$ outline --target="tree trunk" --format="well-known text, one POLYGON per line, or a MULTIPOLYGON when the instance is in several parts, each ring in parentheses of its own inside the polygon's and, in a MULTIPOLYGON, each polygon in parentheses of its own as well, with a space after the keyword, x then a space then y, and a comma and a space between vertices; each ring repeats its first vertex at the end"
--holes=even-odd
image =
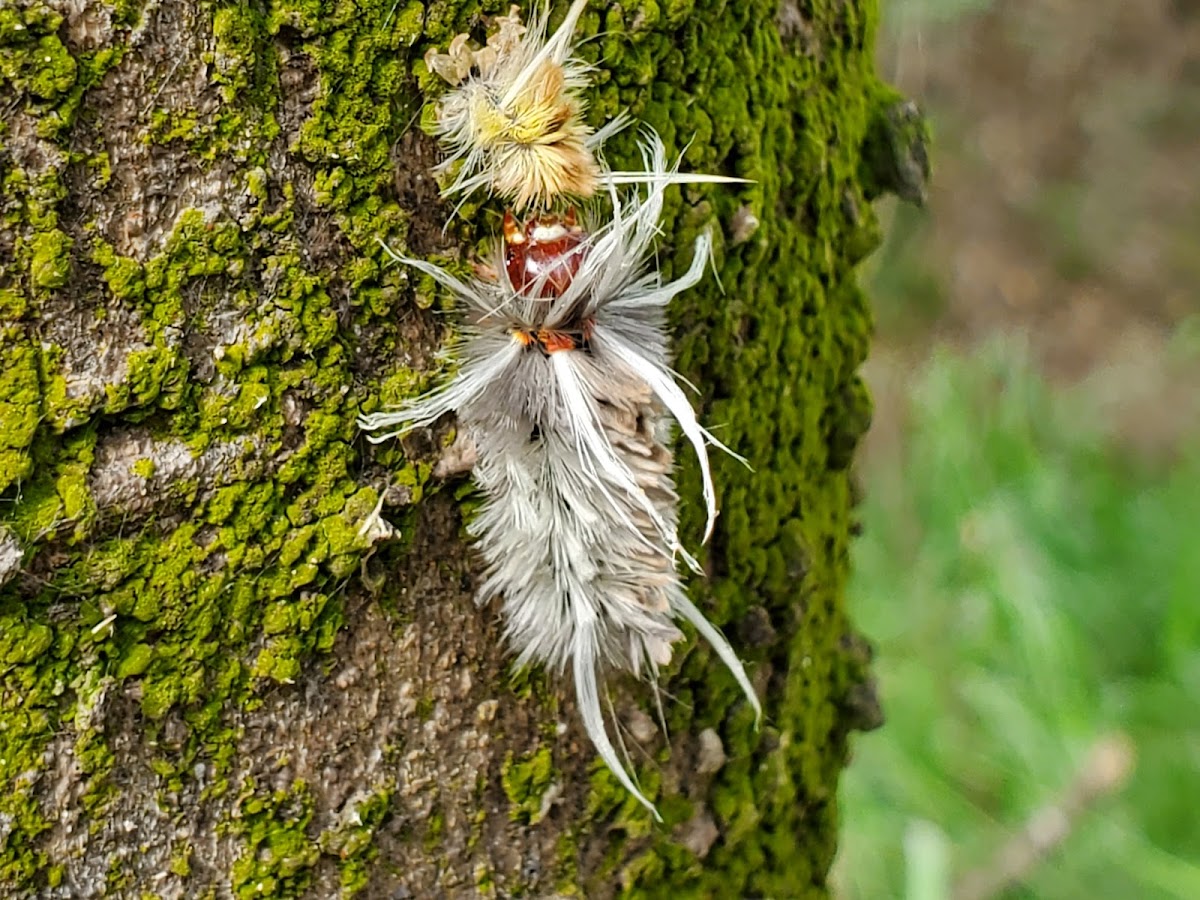
MULTIPOLYGON (((453 218, 429 172, 440 152, 425 132, 438 84, 421 62, 424 49, 485 25, 507 5, 407 0, 6 0, 0 11, 0 878, 5 897, 579 896, 822 896, 835 844, 835 792, 849 729, 874 719, 863 651, 841 607, 852 518, 851 452, 870 415, 857 368, 866 354, 871 319, 853 270, 878 239, 869 200, 919 165, 917 127, 873 74, 874 0, 596 2, 584 18, 582 54, 598 64, 589 113, 596 124, 624 109, 656 129, 690 169, 753 178, 748 187, 687 189, 668 208, 658 262, 668 277, 686 258, 699 227, 717 224, 720 281, 684 295, 673 310, 679 371, 701 387, 703 418, 754 467, 716 461, 723 516, 692 594, 745 660, 767 710, 761 731, 724 666, 693 634, 662 684, 668 736, 657 729, 651 690, 627 678, 611 686, 630 761, 667 821, 658 827, 599 764, 577 721, 570 688, 546 673, 512 671, 493 610, 474 607, 475 568, 461 523, 472 502, 465 476, 447 476, 449 426, 376 446, 363 442, 354 418, 428 387, 448 328, 432 284, 389 262, 379 243, 465 268, 498 229, 498 204, 466 205, 453 218)), ((684 541, 702 532, 697 471, 683 463, 684 541)), ((635 162, 634 129, 607 145, 616 168, 635 162)))

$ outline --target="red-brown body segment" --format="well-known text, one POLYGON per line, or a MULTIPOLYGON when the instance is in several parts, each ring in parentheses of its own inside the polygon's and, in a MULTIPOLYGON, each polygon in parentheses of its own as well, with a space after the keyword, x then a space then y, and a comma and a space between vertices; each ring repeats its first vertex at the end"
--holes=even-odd
POLYGON ((550 299, 561 296, 569 287, 586 252, 586 234, 576 221, 575 211, 571 208, 563 218, 552 215, 531 218, 521 227, 510 212, 506 212, 503 224, 506 272, 513 287, 524 294, 537 286, 539 298, 550 299))
MULTIPOLYGON (((577 223, 575 209, 570 209, 562 218, 552 215, 531 218, 521 227, 510 211, 506 212, 503 223, 506 273, 513 287, 524 294, 536 289, 538 299, 554 300, 565 293, 574 279, 587 248, 585 231, 577 223)), ((528 348, 537 348, 545 357, 556 352, 587 349, 594 323, 590 319, 579 323, 577 327, 562 329, 515 329, 511 332, 514 339, 528 348)))

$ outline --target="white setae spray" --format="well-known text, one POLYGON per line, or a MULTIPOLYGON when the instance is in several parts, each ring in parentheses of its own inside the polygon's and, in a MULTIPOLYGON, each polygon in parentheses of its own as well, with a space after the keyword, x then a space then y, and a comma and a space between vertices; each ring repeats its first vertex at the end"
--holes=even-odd
POLYGON ((645 188, 626 199, 610 184, 611 219, 590 235, 575 223, 573 215, 533 218, 522 227, 509 215, 492 275, 464 282, 426 261, 397 256, 397 260, 430 276, 455 294, 464 314, 456 374, 441 387, 394 410, 361 417, 360 424, 377 441, 430 424, 451 411, 476 445, 478 457, 473 474, 487 501, 470 527, 486 563, 486 579, 476 599, 482 604, 501 597, 505 636, 523 665, 541 663, 556 671, 572 671, 584 726, 600 755, 622 784, 657 816, 622 764, 606 732, 597 685, 602 666, 654 677, 681 636, 675 621, 687 620, 712 644, 761 718, 761 706, 740 661, 724 638, 687 597, 676 569, 676 557, 699 569, 679 541, 670 444, 671 418, 699 455, 707 513, 706 540, 718 513, 706 445, 729 451, 700 425, 669 364, 664 308, 673 297, 698 283, 712 251, 708 233, 698 238, 689 270, 668 284, 650 263, 666 186, 678 180, 692 180, 667 166, 663 144, 652 133, 643 148, 645 188))

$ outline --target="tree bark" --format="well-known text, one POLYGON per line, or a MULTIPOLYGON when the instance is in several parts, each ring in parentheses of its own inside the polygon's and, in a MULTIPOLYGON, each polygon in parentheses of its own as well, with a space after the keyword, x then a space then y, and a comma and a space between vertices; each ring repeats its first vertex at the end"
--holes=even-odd
MULTIPOLYGON (((753 178, 748 187, 687 189, 670 202, 658 261, 667 276, 685 262, 699 228, 717 226, 720 281, 682 297, 674 311, 679 371, 701 387, 704 419, 754 467, 716 461, 723 514, 692 595, 744 657, 768 712, 759 732, 730 675, 693 634, 662 684, 667 736, 656 727, 652 692, 629 679, 611 685, 631 763, 667 821, 658 827, 601 766, 578 725, 570 688, 544 672, 512 672, 493 610, 474 607, 475 565, 461 526, 474 498, 445 459, 451 425, 374 447, 360 438, 355 417, 428 387, 450 327, 431 283, 389 263, 379 243, 465 269, 498 228, 499 205, 469 203, 453 218, 429 172, 440 152, 425 132, 438 86, 420 59, 462 30, 481 37, 507 3, 399 0, 7 0, 0 10, 0 878, 5 896, 40 897, 822 896, 835 845, 835 792, 849 730, 876 718, 862 649, 841 606, 852 520, 851 453, 869 418, 869 400, 856 371, 867 352, 870 316, 854 267, 878 242, 870 199, 923 169, 918 126, 874 76, 874 0, 598 2, 584 16, 582 54, 598 64, 589 113, 596 124, 624 109, 656 129, 690 169, 753 178)), ((696 469, 681 463, 684 539, 701 534, 696 469)), ((615 167, 635 163, 634 131, 609 144, 615 167)))

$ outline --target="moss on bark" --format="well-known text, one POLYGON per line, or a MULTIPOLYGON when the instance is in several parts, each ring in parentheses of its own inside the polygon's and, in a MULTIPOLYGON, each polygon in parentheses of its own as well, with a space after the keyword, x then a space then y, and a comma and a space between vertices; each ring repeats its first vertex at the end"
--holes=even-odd
MULTIPOLYGON (((598 123, 624 109, 657 130, 688 168, 753 178, 744 189, 686 189, 668 203, 659 264, 670 277, 701 228, 717 223, 720 282, 682 297, 673 311, 680 371, 703 388, 704 417, 755 469, 717 462, 723 514, 696 597, 749 663, 768 713, 761 733, 728 674, 699 641, 681 651, 664 688, 669 732, 632 749, 641 782, 668 822, 657 828, 594 759, 557 684, 509 670, 490 613, 472 608, 470 565, 450 492, 429 476, 448 433, 373 447, 358 439, 354 417, 427 387, 446 328, 432 286, 389 264, 379 242, 461 266, 498 223, 496 204, 466 205, 449 225, 428 172, 437 150, 418 128, 438 87, 420 57, 507 4, 378 0, 278 0, 266 3, 81 3, 66 16, 35 0, 0 11, 0 88, 17 98, 0 112, 0 878, 10 895, 80 896, 106 888, 128 894, 278 896, 376 895, 403 884, 418 894, 821 895, 835 845, 837 773, 845 761, 846 699, 865 674, 841 606, 850 531, 849 457, 869 418, 869 399, 856 372, 867 351, 871 317, 853 271, 878 238, 869 199, 892 178, 879 138, 896 102, 872 70, 873 0, 637 2, 588 10, 581 53, 598 65, 589 111, 598 123), (697 737, 717 735, 718 759, 697 737)), ((635 131, 610 143, 614 165, 635 163, 635 131)), ((646 691, 635 686, 618 703, 627 716, 642 717, 646 691)), ((695 466, 682 460, 682 496, 700 496, 695 466)), ((701 533, 696 507, 684 511, 683 534, 701 533)))

